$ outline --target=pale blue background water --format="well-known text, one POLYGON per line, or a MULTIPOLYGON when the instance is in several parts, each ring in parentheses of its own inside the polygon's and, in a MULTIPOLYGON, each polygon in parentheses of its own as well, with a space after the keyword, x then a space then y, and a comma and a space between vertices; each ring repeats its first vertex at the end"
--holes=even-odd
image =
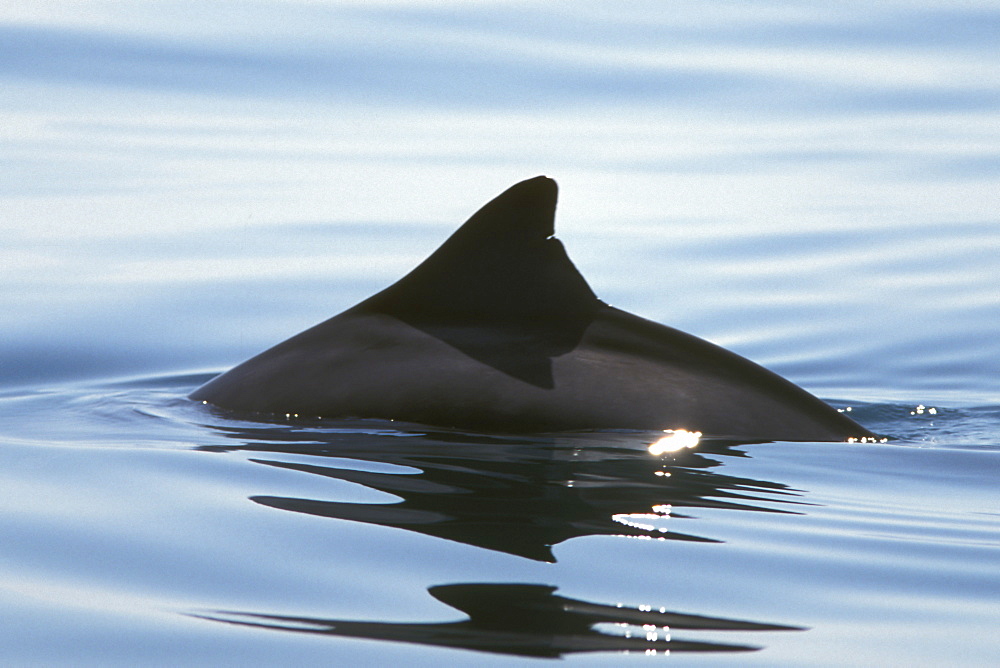
MULTIPOLYGON (((153 664, 525 662, 491 654, 245 627, 190 616, 222 611, 343 620, 420 623, 458 621, 464 616, 427 595, 430 586, 459 583, 525 583, 550 586, 572 599, 805 627, 787 632, 674 631, 677 638, 763 646, 754 654, 672 654, 670 661, 773 665, 994 663, 1000 608, 1000 506, 995 489, 1000 469, 1000 77, 996 45, 1000 10, 994 3, 493 3, 6 3, 0 10, 0 442, 0 657, 4 663, 153 664), (415 265, 481 204, 515 182, 544 172, 561 183, 557 233, 599 296, 619 307, 713 340, 785 375, 896 440, 887 445, 766 444, 660 463, 641 454, 649 433, 490 441, 368 424, 283 426, 245 423, 203 411, 183 398, 198 382, 383 288, 415 265), (410 478, 443 485, 443 460, 466 471, 447 492, 504 508, 523 494, 582 480, 606 494, 552 492, 561 505, 594 509, 587 524, 673 502, 675 516, 654 520, 674 532, 719 542, 635 540, 583 530, 551 549, 555 563, 410 530, 280 510, 251 498, 307 499, 356 505, 405 499, 422 513, 441 512, 440 500, 383 491, 410 478), (798 514, 753 512, 712 505, 735 493, 750 494, 753 508, 794 509, 798 514), (494 460, 505 462, 500 493, 488 484, 494 460)), ((475 511, 500 543, 531 521, 555 529, 578 522, 540 498, 515 512, 475 511)), ((576 662, 643 661, 638 656, 569 655, 576 662)))

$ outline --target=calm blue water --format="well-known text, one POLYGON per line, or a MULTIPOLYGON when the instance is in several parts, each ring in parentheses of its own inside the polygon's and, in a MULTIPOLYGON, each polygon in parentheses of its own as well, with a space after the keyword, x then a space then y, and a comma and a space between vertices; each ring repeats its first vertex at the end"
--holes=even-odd
POLYGON ((887 2, 868 7, 806 3, 509 3, 212 3, 205 7, 170 1, 126 7, 13 1, 0 10, 0 313, 0 661, 6 665, 359 665, 524 664, 545 656, 598 665, 666 660, 681 665, 994 665, 1000 656, 1000 496, 1000 75, 995 48, 1000 12, 993 3, 887 2), (653 458, 646 449, 658 434, 626 432, 514 437, 450 432, 377 421, 241 421, 185 400, 187 393, 214 374, 384 288, 419 262, 478 207, 514 182, 543 172, 561 183, 557 233, 598 295, 616 306, 707 338, 772 368, 893 439, 885 444, 703 444, 693 451, 653 458))

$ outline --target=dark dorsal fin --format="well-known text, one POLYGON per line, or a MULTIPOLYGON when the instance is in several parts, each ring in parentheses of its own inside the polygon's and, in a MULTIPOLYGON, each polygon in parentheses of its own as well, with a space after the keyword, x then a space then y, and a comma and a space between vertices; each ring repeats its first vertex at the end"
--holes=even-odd
POLYGON ((544 175, 514 185, 481 208, 439 248, 421 264, 393 285, 362 303, 360 307, 390 314, 406 320, 553 320, 590 313, 598 304, 597 298, 568 257, 561 243, 553 237, 557 190, 556 182, 544 175))

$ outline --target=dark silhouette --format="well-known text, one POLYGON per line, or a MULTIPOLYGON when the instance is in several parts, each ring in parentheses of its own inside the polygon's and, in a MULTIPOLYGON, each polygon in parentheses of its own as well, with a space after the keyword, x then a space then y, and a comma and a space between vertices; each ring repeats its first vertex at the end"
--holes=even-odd
POLYGON ((736 652, 758 650, 757 646, 702 640, 677 639, 673 634, 677 630, 742 631, 746 632, 803 630, 795 627, 677 613, 645 606, 636 608, 592 603, 556 595, 556 587, 528 584, 455 584, 429 587, 431 596, 468 615, 467 620, 438 623, 400 623, 330 619, 224 611, 191 614, 196 617, 227 623, 285 631, 413 643, 529 657, 556 658, 579 652, 736 652), (616 633, 610 633, 594 628, 599 624, 615 625, 616 633))
POLYGON ((553 235, 557 190, 554 180, 539 176, 513 186, 479 210, 433 254, 397 283, 346 311, 254 357, 197 389, 190 398, 232 410, 331 417, 385 418, 447 427, 504 433, 600 429, 683 429, 736 440, 801 440, 834 441, 875 435, 787 380, 739 356, 696 337, 613 308, 597 298, 553 235))
MULTIPOLYGON (((258 453, 249 461, 293 472, 352 482, 395 495, 400 501, 385 503, 356 503, 316 498, 253 496, 249 500, 276 509, 397 528, 535 560, 554 562, 553 546, 571 538, 598 535, 716 543, 716 538, 683 530, 689 512, 705 507, 743 513, 794 513, 804 505, 799 492, 777 483, 723 475, 723 460, 748 455, 733 442, 709 441, 656 457, 646 447, 663 434, 626 432, 562 434, 539 437, 471 434, 442 430, 425 430, 383 421, 323 421, 299 419, 276 425, 220 421, 211 427, 233 440, 233 446, 202 446, 205 451, 258 453)), ((195 616, 229 623, 280 630, 408 642, 547 658, 583 651, 748 651, 758 646, 694 638, 679 639, 663 630, 783 631, 794 627, 669 612, 659 606, 631 608, 595 604, 554 595, 555 588, 546 584, 480 583, 430 587, 432 596, 468 614, 468 620, 439 623, 399 623, 306 617, 260 611, 213 611, 195 616)))
POLYGON ((406 437, 382 436, 309 428, 305 421, 302 428, 224 425, 215 428, 242 443, 231 448, 205 446, 212 450, 240 449, 271 454, 251 460, 257 463, 361 484, 400 497, 397 503, 353 503, 320 499, 254 496, 251 501, 275 508, 319 516, 394 527, 542 561, 555 561, 551 546, 581 535, 620 535, 669 540, 715 542, 714 537, 693 535, 684 530, 686 508, 721 508, 760 512, 795 513, 797 493, 780 484, 728 476, 712 469, 720 466, 719 456, 744 456, 729 443, 709 442, 672 456, 652 457, 645 447, 656 435, 628 433, 554 435, 544 438, 460 434, 446 431, 408 433, 406 437), (342 458, 406 467, 406 474, 358 470, 337 465, 342 458), (285 453, 314 455, 314 463, 283 460, 285 453))

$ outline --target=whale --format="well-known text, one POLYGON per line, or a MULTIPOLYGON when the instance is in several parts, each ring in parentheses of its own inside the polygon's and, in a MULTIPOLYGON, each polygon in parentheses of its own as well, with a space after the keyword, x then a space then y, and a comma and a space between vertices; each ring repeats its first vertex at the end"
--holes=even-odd
POLYGON ((873 433, 797 385, 745 358, 705 340, 613 307, 599 299, 570 259, 561 241, 554 236, 558 186, 552 178, 540 176, 515 184, 479 209, 431 255, 397 282, 343 312, 288 339, 204 383, 189 398, 227 411, 329 418, 382 419, 468 431, 514 433, 595 430, 684 430, 715 438, 745 441, 841 441, 876 437, 873 433))

